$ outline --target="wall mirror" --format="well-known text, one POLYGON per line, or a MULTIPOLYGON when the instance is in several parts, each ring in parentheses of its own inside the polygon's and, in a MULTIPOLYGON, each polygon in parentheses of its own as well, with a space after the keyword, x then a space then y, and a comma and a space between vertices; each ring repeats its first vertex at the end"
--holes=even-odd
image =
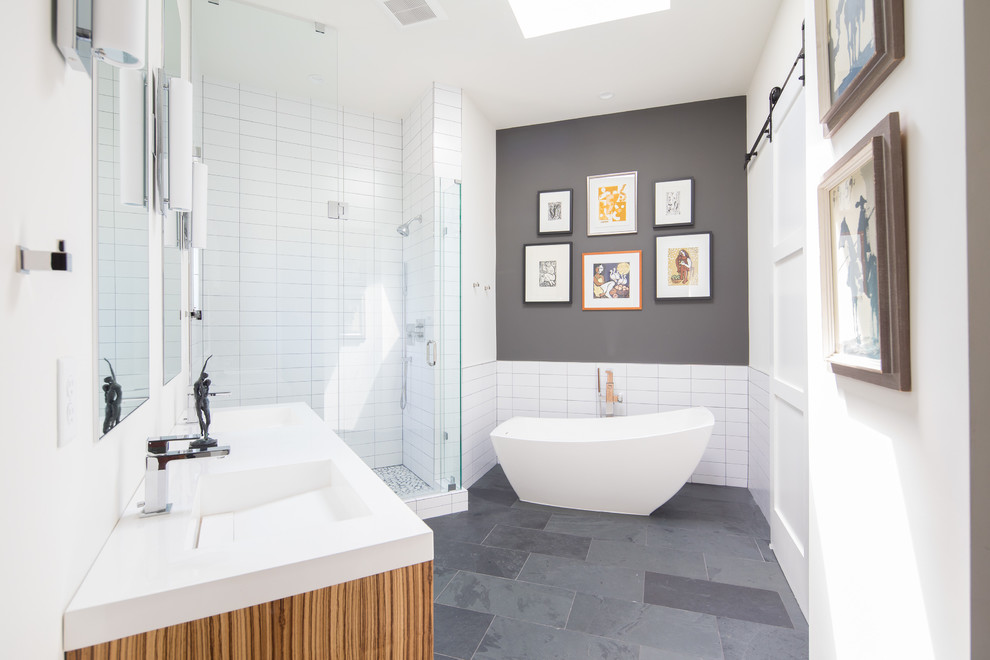
MULTIPOLYGON (((182 368, 182 321, 183 315, 181 290, 182 284, 181 252, 178 243, 178 212, 165 209, 163 217, 163 233, 162 252, 163 276, 163 382, 167 383, 179 374, 182 368)), ((182 22, 177 0, 166 0, 163 4, 163 73, 167 76, 182 77, 182 22)))
POLYGON ((146 76, 144 69, 121 70, 98 60, 94 64, 94 177, 97 310, 97 411, 98 437, 107 433, 148 398, 150 389, 149 292, 149 233, 148 229, 145 120, 146 76))

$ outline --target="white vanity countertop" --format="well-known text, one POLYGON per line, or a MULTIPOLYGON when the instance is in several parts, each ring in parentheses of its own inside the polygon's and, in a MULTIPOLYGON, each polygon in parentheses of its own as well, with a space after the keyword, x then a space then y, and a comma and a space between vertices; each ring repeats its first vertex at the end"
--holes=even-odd
MULTIPOLYGON (((432 532, 310 408, 301 404, 215 410, 211 435, 230 448, 229 457, 174 461, 168 466, 170 514, 143 518, 137 503, 144 500, 144 485, 140 485, 64 614, 64 650, 77 649, 290 596, 434 559, 432 532), (293 525, 299 532, 288 535, 279 532, 256 539, 210 548, 195 548, 199 517, 194 514, 198 477, 290 465, 330 460, 336 469, 334 480, 344 479, 370 513, 310 526, 305 521, 278 520, 277 529, 293 525)), ((172 431, 177 434, 196 430, 195 425, 184 425, 172 431)))

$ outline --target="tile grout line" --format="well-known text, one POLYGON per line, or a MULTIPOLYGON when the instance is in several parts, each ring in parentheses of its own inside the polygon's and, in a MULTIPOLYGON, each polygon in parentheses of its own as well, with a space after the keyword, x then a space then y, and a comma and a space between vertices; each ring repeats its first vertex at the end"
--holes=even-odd
POLYGON ((480 647, 484 640, 490 632, 495 620, 499 616, 493 614, 492 619, 489 624, 485 632, 481 637, 475 649, 466 660, 472 660, 477 653, 480 647))
POLYGON ((433 600, 434 604, 436 604, 441 595, 447 590, 452 582, 456 579, 458 574, 462 572, 460 569, 455 569, 455 575, 450 578, 444 586, 440 593, 435 595, 433 600))

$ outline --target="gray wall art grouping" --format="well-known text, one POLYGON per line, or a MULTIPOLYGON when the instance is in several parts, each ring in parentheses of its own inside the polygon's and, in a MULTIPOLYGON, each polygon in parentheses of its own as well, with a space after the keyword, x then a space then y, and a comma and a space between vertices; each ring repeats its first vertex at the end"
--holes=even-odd
POLYGON ((585 361, 603 360, 678 364, 748 364, 747 202, 745 173, 737 161, 745 142, 745 98, 736 97, 509 129, 497 131, 497 347, 499 360, 585 361))

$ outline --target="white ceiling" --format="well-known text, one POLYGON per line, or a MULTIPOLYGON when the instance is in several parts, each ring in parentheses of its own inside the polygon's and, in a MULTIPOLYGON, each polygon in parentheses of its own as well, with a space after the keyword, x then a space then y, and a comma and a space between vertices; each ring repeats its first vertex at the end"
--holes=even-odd
POLYGON ((497 129, 745 94, 781 0, 673 0, 669 11, 524 40, 506 0, 436 0, 448 18, 401 28, 378 0, 250 0, 254 4, 336 27, 339 41, 339 103, 392 118, 402 118, 434 81, 461 87, 497 129), (614 92, 614 98, 605 102, 598 97, 604 91, 614 92))

